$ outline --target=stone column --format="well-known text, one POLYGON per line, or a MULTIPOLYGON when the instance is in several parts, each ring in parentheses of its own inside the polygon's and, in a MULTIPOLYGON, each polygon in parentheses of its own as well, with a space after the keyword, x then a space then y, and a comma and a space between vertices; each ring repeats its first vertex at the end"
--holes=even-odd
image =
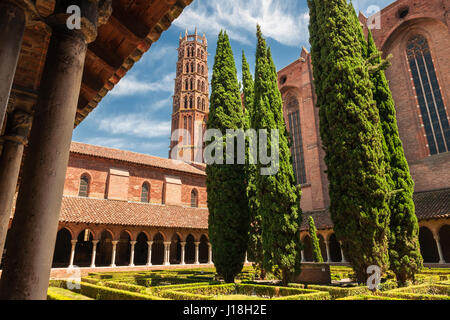
POLYGON ((23 152, 31 124, 32 116, 28 113, 17 108, 9 117, 5 134, 2 138, 4 142, 3 145, 3 150, 0 157, 0 263, 2 256, 11 213, 13 204, 14 196, 16 190, 18 177, 20 169, 23 152))
POLYGON ((435 240, 438 251, 439 257, 439 264, 445 264, 445 261, 443 256, 442 247, 441 247, 439 234, 435 233, 433 233, 434 240, 435 240))
POLYGON ((212 257, 212 247, 211 243, 208 243, 208 264, 213 264, 212 257))
POLYGON ((185 265, 186 264, 185 261, 185 250, 186 242, 180 242, 181 248, 181 265, 185 265))
POLYGON ((138 242, 136 241, 130 241, 131 246, 130 255, 130 262, 129 266, 132 267, 134 266, 134 254, 135 244, 138 242))
POLYGON ((6 111, 16 69, 20 52, 27 18, 25 1, 17 0, 5 0, 0 2, 0 131, 1 131, 6 111))
POLYGON ((5 263, 0 284, 0 299, 46 300, 47 291, 56 237, 72 134, 81 84, 87 45, 95 39, 99 20, 98 0, 80 0, 82 10, 81 15, 81 29, 67 29, 66 21, 70 15, 66 13, 67 2, 57 2, 55 13, 45 19, 53 33, 50 40, 29 140, 13 222, 10 231, 5 263))
POLYGON ((112 252, 111 263, 110 267, 116 267, 115 261, 116 259, 116 251, 117 245, 119 241, 112 241, 112 252))
POLYGON ((327 261, 325 262, 329 263, 333 261, 331 261, 330 252, 329 245, 329 241, 325 240, 324 242, 325 242, 326 247, 327 261))
POLYGON ((148 255, 147 262, 146 266, 152 266, 151 257, 152 259, 152 247, 153 241, 147 241, 148 247, 148 255))
POLYGON ((301 262, 304 262, 305 261, 304 256, 304 250, 301 250, 301 262))
POLYGON ((248 258, 248 252, 246 252, 245 255, 245 259, 244 263, 247 264, 249 263, 248 258))
POLYGON ((195 260, 194 264, 196 264, 196 265, 200 264, 199 261, 199 248, 200 242, 194 242, 195 246, 195 260))
POLYGON ((72 268, 74 267, 73 265, 75 254, 75 252, 77 240, 71 240, 71 245, 72 243, 71 249, 70 260, 68 268, 72 268))
POLYGON ((170 247, 171 243, 170 241, 168 242, 164 242, 165 249, 164 260, 164 265, 170 265, 170 247))
POLYGON ((347 261, 346 261, 343 249, 342 241, 339 241, 340 245, 341 257, 342 257, 341 262, 343 263, 347 263, 347 261))
POLYGON ((93 268, 95 268, 96 254, 96 249, 97 245, 99 242, 99 240, 94 240, 92 241, 93 245, 92 252, 91 263, 90 267, 93 268))

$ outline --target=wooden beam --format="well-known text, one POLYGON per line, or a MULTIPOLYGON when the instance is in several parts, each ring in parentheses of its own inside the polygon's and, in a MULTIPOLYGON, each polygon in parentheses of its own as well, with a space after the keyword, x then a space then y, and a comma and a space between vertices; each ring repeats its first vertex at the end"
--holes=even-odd
POLYGON ((132 15, 128 12, 121 6, 120 1, 113 1, 113 13, 110 19, 110 23, 119 23, 125 30, 128 34, 128 36, 133 37, 135 41, 133 42, 139 42, 146 38, 150 31, 149 27, 144 23, 137 17, 132 15))
POLYGON ((109 65, 114 72, 121 67, 124 61, 124 58, 120 57, 119 55, 99 41, 95 41, 91 43, 90 43, 88 47, 88 50, 93 54, 100 59, 107 65, 109 65))

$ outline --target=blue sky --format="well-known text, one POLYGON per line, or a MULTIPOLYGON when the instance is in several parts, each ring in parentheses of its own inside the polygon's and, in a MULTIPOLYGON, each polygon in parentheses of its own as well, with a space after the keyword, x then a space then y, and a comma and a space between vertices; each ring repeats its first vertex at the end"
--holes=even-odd
MULTIPOLYGON (((194 0, 192 4, 186 8, 180 16, 142 58, 74 131, 72 140, 86 143, 133 151, 166 158, 168 157, 170 139, 172 99, 177 58, 177 49, 179 36, 187 27, 191 35, 196 26, 200 35, 205 33, 208 41, 210 80, 215 54, 217 36, 221 29, 227 30, 235 57, 239 80, 241 77, 241 53, 244 49, 252 71, 254 69, 256 36, 256 24, 259 23, 270 47, 278 70, 288 65, 299 58, 302 46, 309 48, 308 22, 309 18, 306 0, 194 0)), ((373 5, 383 8, 395 0, 353 0, 356 9, 370 14, 373 5)))

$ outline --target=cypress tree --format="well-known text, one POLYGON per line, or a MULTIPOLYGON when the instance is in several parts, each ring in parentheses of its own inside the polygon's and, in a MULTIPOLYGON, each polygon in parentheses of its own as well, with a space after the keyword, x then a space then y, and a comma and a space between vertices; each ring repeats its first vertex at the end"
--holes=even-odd
POLYGON ((268 132, 267 147, 271 151, 273 129, 278 131, 279 139, 273 140, 273 144, 278 148, 279 160, 276 164, 276 172, 272 172, 272 175, 261 175, 262 164, 258 161, 256 183, 262 231, 262 244, 264 253, 263 262, 265 270, 273 270, 281 273, 283 285, 286 285, 294 276, 300 272, 300 258, 302 246, 300 240, 301 211, 299 206, 300 194, 300 189, 295 186, 295 181, 283 115, 281 94, 278 89, 276 71, 259 26, 256 31, 258 40, 256 58, 254 114, 252 118, 252 128, 259 130, 264 129, 268 132))
MULTIPOLYGON (((209 221, 209 234, 217 273, 222 276, 227 283, 233 283, 236 275, 242 270, 248 243, 248 235, 250 222, 246 192, 247 187, 245 174, 246 170, 244 164, 237 164, 237 152, 234 152, 233 164, 225 164, 227 159, 233 155, 227 151, 224 155, 224 164, 207 164, 206 170, 207 176, 206 181, 208 197, 209 221)), ((231 47, 226 32, 221 32, 218 37, 217 47, 212 78, 212 91, 210 101, 210 111, 206 129, 217 129, 223 134, 223 139, 216 138, 218 143, 225 144, 226 129, 242 130, 245 126, 245 119, 243 113, 237 76, 237 72, 231 47)))
POLYGON ((309 228, 309 232, 312 244, 313 261, 316 262, 323 263, 323 259, 321 251, 320 246, 319 240, 317 235, 317 231, 314 220, 312 216, 309 216, 308 220, 309 228))
POLYGON ((373 97, 369 72, 366 65, 365 48, 360 40, 360 25, 355 20, 346 0, 308 0, 310 11, 310 38, 315 87, 320 120, 320 132, 324 149, 326 154, 325 159, 329 183, 330 205, 330 212, 337 238, 343 242, 343 250, 354 270, 358 281, 365 282, 367 278, 367 267, 373 265, 380 267, 382 273, 389 267, 388 244, 389 222, 389 209, 387 205, 388 187, 385 177, 385 166, 383 148, 383 139, 379 126, 379 115, 373 97))
POLYGON ((418 237, 419 231, 418 221, 415 212, 415 208, 413 200, 414 183, 412 179, 399 135, 396 119, 396 113, 394 101, 383 69, 376 66, 383 65, 381 54, 377 49, 370 30, 369 31, 367 43, 368 47, 368 58, 372 60, 372 68, 371 77, 373 93, 379 112, 381 127, 385 142, 385 160, 389 166, 389 171, 385 174, 390 190, 389 204, 390 212, 390 225, 389 246, 390 268, 396 275, 398 282, 402 285, 409 280, 414 280, 414 275, 422 268, 423 262, 420 252, 418 237))
MULTIPOLYGON (((250 157, 252 157, 247 148, 247 185, 247 195, 251 222, 250 226, 249 241, 249 251, 252 257, 253 265, 263 280, 265 277, 265 271, 262 264, 263 258, 263 253, 261 235, 261 218, 258 211, 258 202, 256 194, 256 182, 257 170, 256 165, 250 163, 250 157)), ((254 98, 254 83, 250 68, 243 50, 242 55, 242 74, 244 110, 247 124, 246 125, 246 129, 251 128, 251 121, 250 117, 254 114, 253 110, 254 98)))

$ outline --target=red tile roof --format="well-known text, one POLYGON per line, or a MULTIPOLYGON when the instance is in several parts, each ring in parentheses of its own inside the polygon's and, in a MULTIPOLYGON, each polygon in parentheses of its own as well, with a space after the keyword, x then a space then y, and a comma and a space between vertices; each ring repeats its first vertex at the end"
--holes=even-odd
MULTIPOLYGON (((415 205, 415 212, 418 219, 421 220, 445 218, 450 218, 450 189, 443 189, 441 190, 436 190, 414 193, 413 198, 415 205)), ((318 229, 329 229, 334 227, 331 219, 329 209, 310 212, 304 212, 302 223, 301 230, 308 230, 308 218, 311 214, 318 229)))
POLYGON ((193 164, 189 164, 185 162, 169 159, 156 157, 144 154, 104 147, 91 145, 77 142, 72 142, 70 150, 73 153, 121 161, 143 165, 172 170, 205 176, 205 171, 206 165, 197 163, 193 164))
POLYGON ((102 224, 131 226, 143 226, 200 229, 208 229, 208 209, 163 205, 159 205, 100 199, 63 196, 59 221, 61 222, 102 224))

